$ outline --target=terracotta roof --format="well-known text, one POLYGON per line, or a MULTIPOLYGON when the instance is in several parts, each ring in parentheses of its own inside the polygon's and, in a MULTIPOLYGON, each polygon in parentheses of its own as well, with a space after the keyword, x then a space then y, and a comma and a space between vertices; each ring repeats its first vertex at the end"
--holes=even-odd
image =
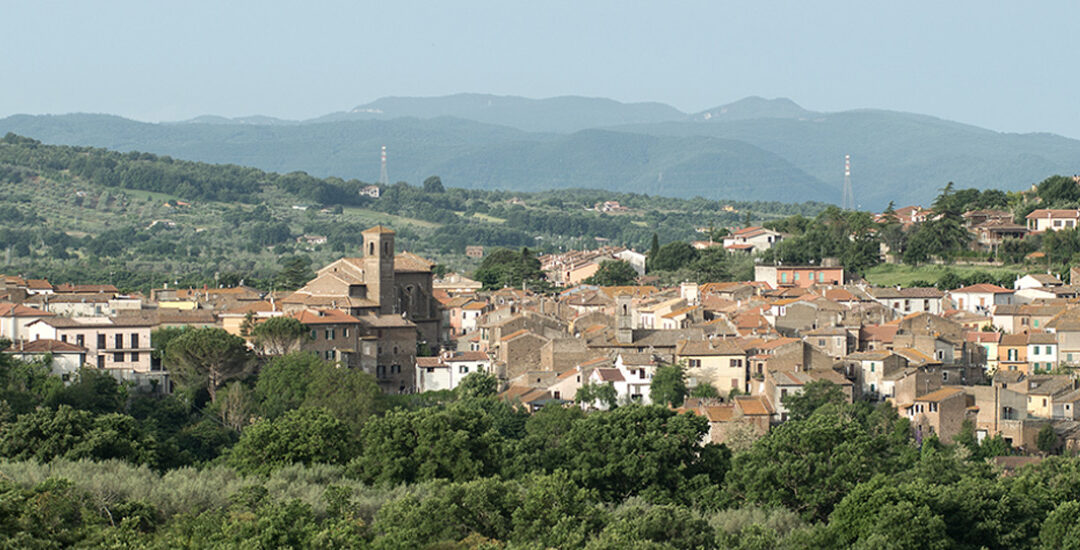
POLYGON ((54 339, 40 339, 19 344, 13 344, 10 348, 4 351, 10 353, 86 353, 87 349, 84 347, 54 339))
POLYGON ((462 307, 463 310, 482 310, 489 305, 485 302, 481 302, 476 301, 469 303, 462 307))
POLYGON ((394 272, 430 272, 433 263, 417 255, 408 252, 404 252, 395 256, 394 261, 394 272))
POLYGON ((988 332, 984 331, 970 331, 965 334, 966 341, 980 343, 998 343, 1001 338, 1001 334, 995 331, 988 332))
POLYGON ((959 394, 963 394, 964 392, 961 388, 953 387, 945 387, 928 394, 915 398, 916 402, 922 401, 923 402, 939 402, 959 394))
MULTIPOLYGON (((703 409, 704 415, 710 422, 727 422, 732 421, 735 417, 735 408, 734 404, 720 404, 722 405, 717 405, 701 407, 699 410, 703 409)), ((697 411, 692 411, 696 413, 697 411)))
POLYGON ((746 416, 767 416, 773 414, 773 409, 767 399, 761 396, 740 396, 735 398, 736 403, 746 416))
POLYGON ((1044 286, 1049 284, 1052 285, 1059 285, 1063 284, 1061 280, 1057 277, 1051 274, 1043 273, 1032 273, 1025 276, 1030 277, 1043 284, 1044 286))
POLYGON ((364 315, 356 317, 361 323, 374 328, 416 328, 415 323, 398 315, 364 315))
POLYGON ((361 234, 375 233, 378 234, 395 234, 395 231, 387 227, 380 224, 367 229, 361 232, 361 234))
POLYGON ((1055 218, 1080 218, 1080 211, 1073 209, 1038 209, 1033 211, 1024 218, 1031 219, 1046 218, 1050 219, 1055 218))
POLYGON ((114 285, 108 284, 96 284, 74 285, 68 283, 64 283, 55 287, 55 291, 61 293, 85 293, 106 292, 116 293, 120 291, 114 285))
POLYGON ((1033 332, 1028 335, 1028 344, 1057 344, 1057 338, 1056 334, 1041 332, 1033 332))
POLYGON ((745 352, 736 342, 724 339, 705 340, 688 340, 679 340, 676 347, 676 355, 681 357, 694 356, 715 356, 738 355, 744 355, 745 352))
POLYGON ((138 316, 110 317, 89 317, 81 318, 51 317, 40 319, 30 324, 43 323, 58 328, 84 328, 107 327, 152 327, 158 324, 156 320, 151 319, 138 316))
POLYGON ((906 359, 910 362, 919 365, 939 364, 942 362, 920 351, 913 348, 899 348, 892 351, 906 359))
POLYGON ((359 323, 360 320, 340 310, 326 309, 321 309, 317 310, 305 310, 293 313, 289 316, 298 320, 304 325, 327 324, 346 324, 359 323))
POLYGON ((982 293, 1005 294, 1009 294, 1014 293, 1014 290, 1007 289, 996 285, 985 283, 981 283, 950 291, 953 293, 982 293))
POLYGON ((894 342, 896 334, 898 330, 898 326, 894 325, 866 325, 861 328, 860 339, 870 341, 879 341, 885 343, 894 342))
POLYGON ((440 357, 436 356, 437 357, 416 357, 416 366, 422 368, 450 367, 446 364, 445 364, 440 357))
POLYGON ((610 368, 596 368, 594 371, 601 380, 605 382, 621 382, 626 380, 618 369, 610 368))
POLYGON ((273 312, 278 311, 276 306, 267 301, 259 301, 255 302, 245 303, 237 307, 220 312, 221 315, 245 315, 250 312, 250 313, 273 312))
POLYGON ((1023 333, 1018 333, 1016 334, 1006 334, 1002 335, 999 342, 1003 346, 1027 346, 1027 335, 1023 333))
POLYGON ((33 290, 52 290, 54 286, 44 279, 27 279, 26 284, 27 288, 33 290))
POLYGON ((0 317, 52 317, 56 315, 51 313, 19 304, 9 303, 0 303, 0 317))

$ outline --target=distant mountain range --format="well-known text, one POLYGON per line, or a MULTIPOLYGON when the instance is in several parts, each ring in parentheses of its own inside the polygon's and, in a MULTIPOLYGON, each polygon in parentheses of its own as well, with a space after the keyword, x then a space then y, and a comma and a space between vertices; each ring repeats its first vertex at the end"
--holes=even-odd
POLYGON ((527 190, 580 187, 676 196, 723 199, 839 202, 844 154, 851 154, 856 199, 862 208, 881 209, 890 199, 898 204, 927 204, 949 180, 961 187, 1022 189, 1053 174, 1080 172, 1080 141, 1049 134, 1007 134, 917 114, 877 110, 858 110, 830 113, 808 111, 789 99, 749 98, 691 115, 661 103, 622 103, 608 99, 572 97, 542 99, 474 94, 427 98, 390 97, 311 120, 292 121, 262 116, 232 118, 205 116, 177 123, 148 124, 107 115, 17 115, 0 120, 0 133, 13 132, 51 143, 146 151, 199 161, 248 165, 281 172, 302 170, 314 175, 375 180, 379 172, 379 148, 389 147, 391 179, 417 183, 437 173, 447 185, 470 188, 527 190))

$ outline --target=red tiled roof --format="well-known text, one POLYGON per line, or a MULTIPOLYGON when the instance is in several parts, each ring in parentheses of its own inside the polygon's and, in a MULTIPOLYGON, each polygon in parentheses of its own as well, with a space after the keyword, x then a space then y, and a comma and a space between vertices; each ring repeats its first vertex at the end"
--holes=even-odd
POLYGON ((602 381, 608 382, 625 381, 625 379, 622 374, 618 369, 599 368, 594 371, 599 376, 602 381))
POLYGON ((1026 219, 1049 218, 1047 219, 1060 218, 1080 218, 1080 211, 1073 209, 1036 209, 1026 216, 1026 219))
POLYGON ((0 303, 0 317, 51 317, 55 315, 49 312, 13 303, 0 303))
POLYGON ((19 344, 14 344, 5 352, 14 353, 84 353, 88 350, 84 347, 58 340, 48 339, 41 339, 33 341, 19 344))
POLYGON ((291 317, 295 318, 305 325, 322 324, 331 324, 360 323, 359 319, 339 310, 325 309, 327 310, 305 310, 291 314, 291 317))
POLYGON ((982 293, 1005 294, 1009 294, 1014 293, 1014 290, 1007 289, 996 285, 985 283, 979 283, 951 291, 953 293, 982 293))

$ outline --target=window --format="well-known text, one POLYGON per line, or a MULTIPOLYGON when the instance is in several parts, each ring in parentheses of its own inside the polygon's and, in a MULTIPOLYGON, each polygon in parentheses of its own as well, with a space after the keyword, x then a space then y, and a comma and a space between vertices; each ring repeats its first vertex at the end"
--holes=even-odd
POLYGON ((1045 354, 1048 355, 1052 355, 1052 350, 1051 346, 1045 346, 1045 354))
POLYGON ((692 368, 696 368, 701 366, 701 360, 699 359, 689 359, 688 362, 688 366, 692 368))
POLYGON ((427 367, 426 370, 427 373, 434 373, 435 369, 434 367, 427 367))
POLYGON ((793 275, 793 280, 797 282, 799 279, 800 273, 798 272, 794 272, 793 275))
POLYGON ((942 374, 942 381, 944 382, 948 380, 948 371, 944 371, 943 369, 942 374))
POLYGON ((1039 320, 1035 319, 1033 321, 1033 326, 1034 328, 1038 328, 1039 326, 1039 320))
POLYGON ((324 337, 326 340, 330 340, 334 339, 334 336, 333 329, 325 329, 324 333, 324 337))
POLYGON ((97 348, 102 349, 106 347, 106 335, 104 334, 98 334, 97 337, 97 348))
POLYGON ((1042 400, 1042 406, 1044 406, 1044 408, 1047 404, 1047 400, 1048 399, 1044 398, 1042 400))
POLYGON ((469 373, 469 367, 465 365, 461 365, 459 368, 459 373, 461 374, 465 374, 469 373))
POLYGON ((139 347, 139 334, 137 333, 132 333, 130 336, 130 348, 135 349, 139 347))
POLYGON ((876 363, 872 362, 870 364, 870 372, 873 373, 875 372, 876 367, 876 363))
POLYGON ((788 393, 787 389, 781 389, 781 398, 786 397, 788 393))
POLYGON ((386 374, 386 367, 381 365, 379 365, 376 370, 378 379, 379 378, 385 378, 386 374))
POLYGON ((114 336, 115 348, 117 349, 121 349, 123 348, 122 341, 122 334, 117 334, 114 336))
POLYGON ((349 330, 346 326, 346 328, 343 328, 343 336, 344 338, 348 338, 349 336, 349 330))
POLYGON ((730 367, 735 368, 742 368, 743 366, 743 360, 741 359, 731 359, 730 362, 730 367))
POLYGON ((317 331, 314 329, 312 329, 310 335, 312 340, 317 340, 317 331))
POLYGON ((61 335, 61 341, 66 343, 67 341, 67 336, 65 335, 61 335))
POLYGON ((825 347, 826 343, 825 339, 818 339, 818 346, 821 347, 825 347))
POLYGON ((781 283, 787 283, 788 278, 788 274, 786 272, 781 274, 781 283))
POLYGON ((823 272, 819 272, 818 277, 819 282, 822 282, 822 284, 825 280, 825 273, 823 272))
POLYGON ((870 383, 870 391, 871 393, 875 393, 876 391, 876 385, 872 383, 871 385, 870 383))
POLYGON ((553 394, 553 398, 556 399, 561 399, 561 395, 559 391, 554 391, 553 394))
POLYGON ((124 354, 122 353, 114 353, 113 356, 113 362, 116 363, 122 363, 123 361, 124 354))
POLYGON ((133 362, 138 362, 140 359, 140 353, 138 352, 134 352, 130 354, 130 361, 133 362))
POLYGON ((100 370, 105 368, 105 356, 103 355, 98 355, 97 358, 97 366, 100 370))
POLYGON ((80 346, 85 347, 85 340, 84 335, 80 334, 76 336, 76 344, 80 346))
POLYGON ((923 309, 924 311, 928 311, 931 309, 930 304, 930 300, 926 299, 928 300, 924 300, 923 305, 923 309))

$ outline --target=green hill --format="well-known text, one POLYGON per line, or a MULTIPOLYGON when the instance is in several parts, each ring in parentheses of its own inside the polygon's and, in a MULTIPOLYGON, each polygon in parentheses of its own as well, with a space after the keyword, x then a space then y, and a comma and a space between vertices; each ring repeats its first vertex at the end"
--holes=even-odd
MULTIPOLYGON (((273 287, 283 259, 299 255, 316 267, 359 249, 363 229, 383 223, 397 230, 399 247, 467 272, 476 266, 462 255, 467 245, 548 250, 595 247, 602 241, 645 249, 656 232, 663 242, 700 238, 695 228, 732 226, 750 216, 757 222, 794 214, 813 215, 824 209, 821 203, 800 203, 688 200, 597 190, 571 189, 544 192, 471 190, 451 187, 399 183, 384 187, 379 200, 360 195, 364 181, 314 177, 303 173, 280 174, 236 165, 214 165, 137 152, 124 153, 96 148, 48 145, 12 134, 0 138, 0 273, 42 277, 59 282, 109 282, 126 289, 144 289, 167 282, 198 286, 245 282, 266 288, 273 287), (617 200, 631 210, 613 216, 591 210, 594 203, 617 200), (312 246, 297 238, 303 235, 327 236, 326 244, 312 246)), ((652 138, 626 134, 632 140, 647 141, 652 138)))

